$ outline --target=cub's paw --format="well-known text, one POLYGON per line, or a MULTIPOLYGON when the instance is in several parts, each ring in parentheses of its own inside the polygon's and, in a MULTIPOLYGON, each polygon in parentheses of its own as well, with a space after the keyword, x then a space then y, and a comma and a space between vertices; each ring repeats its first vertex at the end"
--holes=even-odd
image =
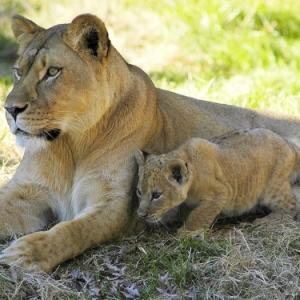
POLYGON ((193 231, 189 231, 182 227, 178 229, 177 233, 178 233, 180 237, 187 237, 187 236, 198 240, 200 241, 204 241, 205 237, 205 230, 203 229, 193 231))
POLYGON ((36 233, 33 233, 18 239, 11 243, 12 244, 0 253, 0 264, 8 265, 11 267, 26 271, 35 272, 49 272, 53 266, 52 267, 51 261, 47 255, 47 236, 46 232, 40 232, 36 233))

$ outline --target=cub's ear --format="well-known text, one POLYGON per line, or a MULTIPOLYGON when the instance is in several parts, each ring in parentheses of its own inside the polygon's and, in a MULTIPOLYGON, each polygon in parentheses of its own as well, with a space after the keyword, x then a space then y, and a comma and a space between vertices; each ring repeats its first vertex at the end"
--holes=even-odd
POLYGON ((107 56, 108 50, 110 43, 107 30, 104 23, 97 17, 93 15, 89 14, 83 14, 78 16, 69 24, 68 29, 65 36, 66 40, 75 51, 84 56, 87 55, 99 58, 100 59, 107 56))
POLYGON ((12 30, 17 41, 22 47, 23 48, 27 47, 30 42, 32 41, 36 34, 40 32, 46 30, 35 23, 28 19, 22 16, 18 15, 14 15, 12 18, 12 30))
POLYGON ((170 160, 165 164, 164 169, 164 171, 169 181, 175 181, 180 184, 186 183, 188 179, 188 169, 187 164, 183 161, 179 159, 172 159, 174 160, 170 160))
POLYGON ((135 157, 138 164, 140 166, 144 165, 145 162, 147 157, 149 156, 149 153, 145 152, 146 151, 137 150, 135 154, 135 157))

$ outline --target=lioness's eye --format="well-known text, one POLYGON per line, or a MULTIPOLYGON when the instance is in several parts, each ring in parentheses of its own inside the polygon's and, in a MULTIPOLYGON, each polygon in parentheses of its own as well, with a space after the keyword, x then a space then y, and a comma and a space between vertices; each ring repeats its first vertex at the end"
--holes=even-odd
POLYGON ((44 76, 43 80, 48 81, 53 80, 57 77, 58 77, 61 72, 62 69, 58 67, 49 67, 45 75, 44 76))
POLYGON ((136 192, 137 195, 140 199, 141 197, 141 193, 139 189, 137 187, 136 192))
POLYGON ((152 196, 152 200, 154 201, 159 199, 161 197, 162 193, 157 192, 153 192, 152 196))
POLYGON ((46 75, 50 77, 52 77, 56 75, 60 72, 61 69, 57 67, 49 67, 47 71, 47 74, 46 75))
POLYGON ((22 71, 18 68, 14 68, 14 74, 17 80, 19 80, 22 76, 22 71))

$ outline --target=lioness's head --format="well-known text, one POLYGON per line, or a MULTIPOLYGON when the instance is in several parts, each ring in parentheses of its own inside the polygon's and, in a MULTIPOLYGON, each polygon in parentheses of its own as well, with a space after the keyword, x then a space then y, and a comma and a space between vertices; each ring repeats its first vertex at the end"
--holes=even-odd
POLYGON ((19 57, 14 66, 14 86, 6 100, 5 105, 7 121, 13 134, 17 136, 18 143, 24 146, 31 146, 33 141, 38 141, 42 145, 46 145, 52 141, 58 139, 65 134, 74 134, 95 126, 111 107, 114 91, 111 76, 116 70, 111 66, 106 66, 112 58, 110 53, 115 51, 110 44, 107 31, 103 22, 95 16, 87 14, 78 16, 69 24, 57 25, 46 30, 33 22, 19 15, 13 16, 12 28, 16 39, 19 44, 19 57))
POLYGON ((171 158, 166 155, 149 155, 141 151, 137 151, 135 156, 139 166, 139 180, 137 188, 137 195, 140 200, 140 202, 137 213, 142 217, 146 217, 151 220, 158 220, 169 210, 179 205, 187 199, 189 174, 187 165, 183 160, 171 158))

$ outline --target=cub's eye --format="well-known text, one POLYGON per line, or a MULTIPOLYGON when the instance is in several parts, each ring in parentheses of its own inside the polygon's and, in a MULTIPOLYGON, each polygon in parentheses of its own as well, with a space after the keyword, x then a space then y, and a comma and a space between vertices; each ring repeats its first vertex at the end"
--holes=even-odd
POLYGON ((22 71, 18 68, 14 68, 14 75, 18 81, 19 79, 20 81, 20 79, 22 76, 22 71))
POLYGON ((162 194, 162 193, 157 192, 153 192, 152 195, 152 199, 150 200, 155 201, 159 199, 160 199, 160 198, 162 194))
POLYGON ((43 79, 46 80, 46 81, 51 79, 52 80, 56 78, 61 72, 61 68, 57 67, 49 67, 43 79))
POLYGON ((136 192, 137 195, 140 199, 141 197, 141 193, 139 189, 137 187, 136 192))

